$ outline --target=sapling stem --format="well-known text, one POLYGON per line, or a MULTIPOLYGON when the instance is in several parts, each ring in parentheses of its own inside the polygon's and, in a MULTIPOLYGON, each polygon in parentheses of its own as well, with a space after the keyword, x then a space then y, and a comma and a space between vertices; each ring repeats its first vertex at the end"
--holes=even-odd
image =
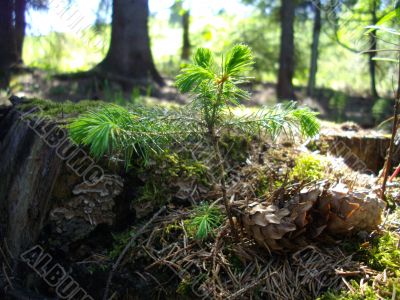
POLYGON ((225 172, 224 161, 222 157, 219 145, 219 139, 218 135, 213 137, 213 142, 214 150, 216 154, 217 158, 217 162, 219 171, 220 179, 220 183, 223 201, 230 225, 232 233, 235 238, 239 238, 238 237, 234 224, 227 195, 227 191, 225 177, 225 172))
POLYGON ((220 147, 220 136, 216 133, 215 128, 217 121, 217 112, 218 108, 221 104, 224 85, 224 83, 228 78, 226 75, 222 75, 218 82, 218 92, 216 100, 217 100, 213 107, 211 120, 208 126, 208 131, 217 159, 217 164, 219 172, 220 179, 219 181, 221 189, 223 201, 233 236, 237 239, 238 237, 233 220, 227 195, 227 191, 225 177, 225 170, 223 156, 222 158, 220 147))

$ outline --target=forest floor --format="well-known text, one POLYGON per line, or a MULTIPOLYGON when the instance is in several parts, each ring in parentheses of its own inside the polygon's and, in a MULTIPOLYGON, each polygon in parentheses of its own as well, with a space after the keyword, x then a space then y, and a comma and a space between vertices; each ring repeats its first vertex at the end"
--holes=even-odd
MULTIPOLYGON (((100 225, 86 237, 74 241, 62 240, 68 251, 64 251, 53 242, 61 239, 63 233, 57 233, 50 238, 47 231, 42 232, 40 242, 57 260, 69 266, 72 276, 97 300, 104 296, 105 283, 109 282, 107 294, 114 299, 264 299, 292 299, 351 300, 400 299, 400 210, 398 200, 400 196, 400 181, 394 180, 388 187, 386 208, 379 196, 380 179, 373 175, 360 174, 346 165, 345 158, 332 156, 324 139, 303 142, 297 138, 273 141, 256 136, 250 138, 232 134, 221 138, 225 164, 227 192, 232 208, 237 237, 232 230, 224 214, 218 178, 209 148, 203 143, 175 145, 167 152, 144 165, 135 166, 130 171, 122 170, 118 171, 125 182, 123 192, 116 205, 115 226, 100 225), (208 218, 209 227, 204 227, 204 218, 208 218)), ((35 101, 31 105, 41 107, 47 116, 65 123, 72 117, 98 105, 98 101, 70 104, 35 101)), ((374 135, 372 130, 364 131, 355 124, 340 125, 322 122, 321 135, 354 136, 358 131, 361 136, 374 135)), ((53 296, 55 291, 42 283, 34 288, 45 296, 53 296)), ((103 164, 114 169, 112 161, 103 164)), ((34 271, 24 268, 24 274, 34 271)), ((67 184, 68 180, 61 178, 61 182, 67 184)))
MULTIPOLYGON (((378 194, 381 182, 377 176, 361 174, 346 165, 345 158, 335 157, 329 150, 330 145, 322 138, 310 141, 290 140, 271 141, 255 137, 250 139, 237 135, 222 138, 227 178, 227 193, 231 202, 237 232, 232 231, 225 217, 214 162, 194 159, 212 156, 203 144, 175 146, 163 156, 144 166, 137 166, 132 170, 119 172, 126 182, 122 199, 125 203, 116 218, 125 219, 128 210, 136 217, 115 227, 100 226, 84 239, 71 243, 70 252, 57 256, 60 250, 54 247, 44 231, 40 239, 50 252, 70 266, 74 276, 97 300, 102 298, 104 290, 98 288, 98 282, 110 282, 108 294, 116 299, 192 298, 199 299, 261 299, 267 297, 275 299, 340 299, 345 300, 368 299, 400 299, 400 182, 396 180, 389 184, 386 208, 378 194), (211 228, 207 228, 205 236, 199 237, 199 223, 205 216, 212 217, 211 228)), ((116 85, 91 79, 62 80, 35 69, 12 80, 11 92, 28 97, 52 99, 59 103, 37 102, 53 118, 62 117, 62 124, 69 121, 68 112, 84 111, 99 104, 100 99, 122 105, 141 104, 172 106, 187 103, 188 99, 178 95, 170 80, 165 88, 123 91, 116 85), (65 98, 75 102, 85 99, 96 100, 91 102, 65 103, 65 98)), ((323 118, 335 121, 339 119, 358 121, 361 127, 354 123, 338 124, 322 122, 321 136, 339 136, 350 141, 350 152, 357 143, 360 155, 371 147, 364 145, 359 137, 385 137, 381 132, 360 128, 373 126, 372 101, 367 98, 349 96, 329 90, 317 90, 315 99, 304 97, 304 89, 297 89, 297 96, 304 103, 318 110, 323 118)), ((275 103, 275 88, 274 84, 255 84, 251 103, 246 103, 249 107, 275 103)), ((365 159, 367 163, 383 155, 374 147, 365 159)), ((38 289, 47 296, 55 292, 42 284, 38 289)), ((379 171, 383 163, 381 158, 374 171, 379 171)))
MULTIPOLYGON (((63 101, 67 99, 73 102, 90 99, 99 99, 120 104, 128 104, 139 103, 144 98, 148 98, 172 103, 183 104, 189 101, 187 97, 178 93, 173 84, 173 79, 166 79, 166 86, 162 87, 153 86, 123 90, 120 85, 103 79, 90 78, 72 79, 63 79, 58 75, 37 69, 31 69, 14 77, 11 83, 11 93, 31 98, 48 99, 55 101, 63 101)), ((366 128, 370 128, 391 116, 392 105, 384 99, 380 100, 380 106, 374 109, 375 100, 365 95, 355 95, 324 88, 316 89, 314 98, 306 96, 306 87, 297 87, 295 93, 299 102, 308 106, 320 113, 320 118, 335 122, 352 121, 366 128)), ((250 101, 242 104, 248 106, 257 106, 276 104, 276 86, 272 83, 256 83, 248 87, 252 92, 252 97, 250 101)))

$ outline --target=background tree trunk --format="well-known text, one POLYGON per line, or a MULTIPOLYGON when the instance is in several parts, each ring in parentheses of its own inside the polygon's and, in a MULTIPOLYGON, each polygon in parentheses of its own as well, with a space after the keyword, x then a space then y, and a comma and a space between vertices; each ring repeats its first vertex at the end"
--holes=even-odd
MULTIPOLYGON (((377 45, 377 41, 376 37, 377 31, 375 30, 370 33, 370 46, 368 55, 370 78, 370 86, 371 96, 376 99, 379 97, 376 87, 376 63, 374 59, 376 55, 377 45)), ((376 24, 378 20, 376 12, 377 4, 380 5, 376 2, 379 0, 370 0, 372 1, 371 6, 371 10, 372 24, 376 24)))
POLYGON ((15 0, 15 31, 16 45, 18 57, 18 60, 22 63, 23 43, 25 35, 26 22, 25 18, 26 4, 26 0, 15 0))
POLYGON ((190 11, 188 10, 183 13, 182 18, 183 37, 182 52, 181 56, 182 60, 188 60, 190 56, 190 47, 191 49, 190 40, 190 35, 189 31, 190 21, 190 11))
POLYGON ((113 0, 112 26, 111 41, 108 53, 103 61, 99 66, 100 70, 120 76, 124 76, 145 84, 150 81, 154 81, 161 85, 165 84, 163 79, 156 70, 150 48, 150 41, 148 29, 148 17, 149 13, 148 0, 113 0))
POLYGON ((318 49, 321 27, 321 0, 317 0, 313 3, 314 13, 315 13, 314 20, 313 31, 312 46, 311 53, 310 70, 308 83, 307 92, 308 96, 313 96, 316 83, 316 77, 318 66, 318 53, 319 55, 318 49))
POLYGON ((13 8, 14 8, 12 0, 2 0, 0 3, 0 88, 5 88, 8 86, 9 76, 9 70, 12 65, 17 62, 17 54, 16 41, 14 33, 13 18, 13 8))
POLYGON ((292 80, 294 72, 294 24, 295 10, 296 4, 294 0, 282 0, 281 11, 280 10, 281 18, 281 32, 280 47, 279 68, 277 90, 277 97, 281 100, 294 98, 294 94, 292 80))

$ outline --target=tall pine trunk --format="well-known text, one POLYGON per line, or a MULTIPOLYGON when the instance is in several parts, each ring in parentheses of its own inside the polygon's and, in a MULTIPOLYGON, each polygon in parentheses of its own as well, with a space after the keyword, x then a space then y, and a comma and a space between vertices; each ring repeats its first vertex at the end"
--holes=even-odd
POLYGON ((150 42, 148 26, 148 19, 149 13, 148 0, 113 0, 112 27, 110 48, 105 58, 98 68, 102 71, 121 76, 146 84, 151 81, 154 81, 161 85, 165 84, 155 67, 150 47, 150 42))
MULTIPOLYGON (((377 39, 376 37, 377 31, 375 30, 370 33, 370 49, 369 47, 370 52, 368 54, 369 69, 370 77, 370 88, 371 96, 376 100, 379 96, 376 87, 376 63, 374 59, 376 55, 377 45, 377 39)), ((377 0, 372 0, 371 9, 372 24, 376 24, 378 20, 376 12, 377 4, 377 0)))
POLYGON ((279 68, 277 90, 277 97, 281 100, 294 98, 294 93, 292 81, 294 73, 294 25, 295 9, 296 5, 295 0, 282 0, 281 11, 280 10, 281 18, 281 32, 280 47, 279 68))
POLYGON ((16 45, 18 57, 18 60, 22 63, 23 43, 25 37, 26 21, 25 17, 26 5, 26 0, 15 0, 15 31, 16 45))
POLYGON ((0 3, 0 88, 7 88, 9 80, 10 73, 9 75, 10 68, 13 64, 17 62, 17 54, 16 41, 14 32, 13 17, 13 8, 14 8, 12 0, 2 0, 0 3))
POLYGON ((190 56, 190 47, 191 49, 190 40, 190 34, 189 30, 190 22, 190 11, 188 10, 183 13, 182 18, 182 25, 183 31, 182 42, 182 49, 181 58, 184 60, 188 60, 190 56))
POLYGON ((316 77, 318 66, 318 57, 319 53, 318 49, 321 27, 321 0, 316 0, 314 4, 313 4, 315 16, 314 17, 313 34, 312 41, 311 54, 310 67, 308 84, 307 91, 308 96, 313 96, 316 84, 316 77))

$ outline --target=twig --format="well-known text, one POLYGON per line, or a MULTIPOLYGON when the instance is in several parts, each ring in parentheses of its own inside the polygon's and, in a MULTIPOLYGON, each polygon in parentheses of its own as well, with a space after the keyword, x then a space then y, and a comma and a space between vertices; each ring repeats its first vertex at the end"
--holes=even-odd
POLYGON ((389 182, 393 182, 392 181, 400 172, 400 163, 399 165, 396 169, 395 171, 389 179, 389 182))
POLYGON ((134 242, 147 228, 166 208, 165 206, 164 206, 159 209, 147 223, 142 227, 140 229, 134 236, 132 236, 128 243, 123 250, 114 264, 109 274, 103 298, 103 300, 107 300, 108 295, 110 286, 114 273, 118 267, 127 252, 132 246, 134 242))
POLYGON ((387 157, 384 168, 383 177, 383 181, 382 185, 381 194, 382 199, 386 202, 385 195, 386 185, 389 175, 389 173, 391 165, 392 156, 393 154, 394 142, 397 130, 398 124, 398 115, 400 111, 400 55, 399 58, 398 74, 397 89, 395 97, 394 113, 393 122, 392 133, 389 147, 387 157))
POLYGON ((186 250, 188 243, 188 238, 187 233, 185 229, 184 223, 181 219, 180 224, 181 226, 184 234, 183 235, 184 238, 183 239, 184 250, 184 254, 187 255, 187 251, 186 250))
POLYGON ((396 100, 394 110, 394 118, 393 122, 392 133, 389 147, 386 160, 383 176, 383 181, 381 191, 381 196, 383 200, 386 200, 385 197, 386 184, 389 176, 389 172, 391 167, 391 162, 393 154, 394 142, 395 137, 396 135, 398 123, 398 116, 400 109, 400 69, 399 72, 399 78, 398 87, 396 95, 396 100))

